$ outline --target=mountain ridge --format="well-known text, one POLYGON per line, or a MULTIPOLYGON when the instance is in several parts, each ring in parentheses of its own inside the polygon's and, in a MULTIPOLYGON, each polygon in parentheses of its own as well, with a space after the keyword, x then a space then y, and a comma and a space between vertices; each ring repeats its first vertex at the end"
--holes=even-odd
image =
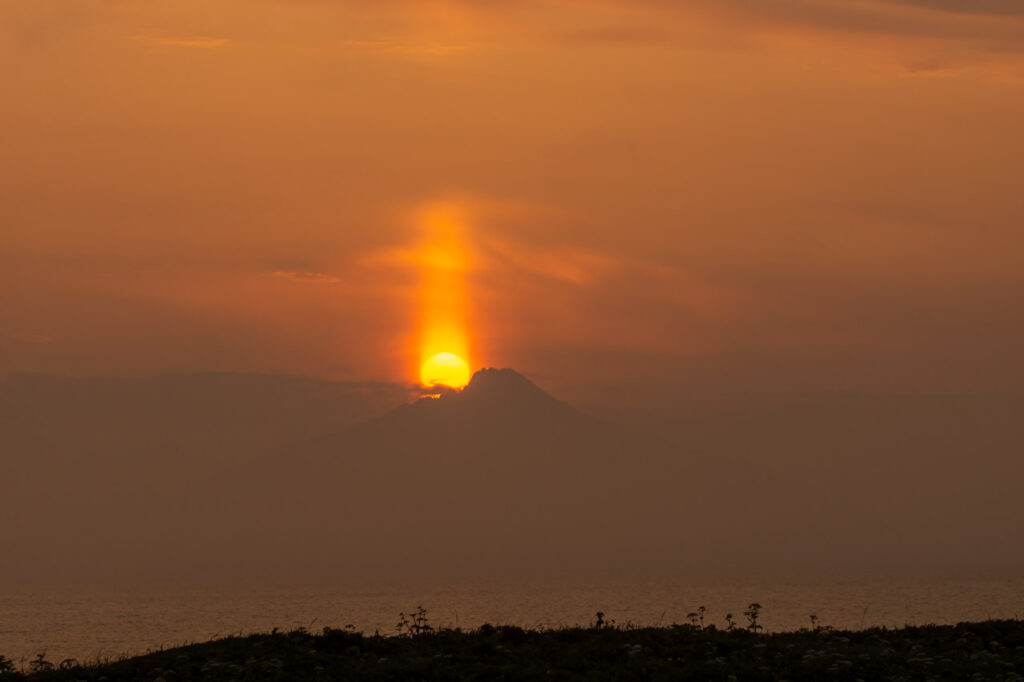
POLYGON ((558 419, 596 421, 567 403, 552 396, 517 371, 507 368, 486 368, 476 371, 467 386, 461 390, 445 389, 435 396, 424 396, 413 402, 401 405, 385 413, 349 427, 346 431, 372 430, 382 423, 413 428, 429 429, 432 422, 447 423, 454 421, 477 420, 494 426, 523 419, 552 421, 558 419))

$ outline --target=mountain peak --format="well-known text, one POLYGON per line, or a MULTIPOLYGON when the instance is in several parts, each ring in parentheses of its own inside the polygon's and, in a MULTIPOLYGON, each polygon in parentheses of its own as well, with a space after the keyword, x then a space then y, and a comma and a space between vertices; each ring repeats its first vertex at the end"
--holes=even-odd
POLYGON ((468 385, 463 389, 463 393, 472 395, 481 396, 493 393, 500 393, 506 395, 512 393, 540 395, 548 396, 545 392, 521 374, 512 369, 506 368, 483 368, 474 373, 468 385))
POLYGON ((450 396, 442 396, 465 404, 513 406, 518 405, 549 406, 558 401, 521 374, 512 369, 485 368, 475 372, 469 384, 461 391, 450 396))
POLYGON ((531 413, 570 410, 569 406, 554 398, 521 374, 510 368, 485 368, 475 372, 467 386, 460 391, 448 390, 433 398, 427 397, 420 400, 415 404, 431 411, 449 412, 453 410, 459 413, 499 413, 511 416, 531 413))

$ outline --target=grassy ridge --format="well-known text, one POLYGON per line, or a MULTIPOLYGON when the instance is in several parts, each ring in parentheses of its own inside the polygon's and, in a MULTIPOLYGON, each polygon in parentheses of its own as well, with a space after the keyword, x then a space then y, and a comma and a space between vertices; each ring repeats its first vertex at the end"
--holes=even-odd
POLYGON ((329 628, 315 634, 304 630, 226 638, 83 667, 66 661, 62 669, 40 660, 23 671, 0 672, 0 681, 145 680, 164 682, 191 680, 542 680, 817 680, 1024 680, 1024 620, 1000 620, 955 625, 840 631, 825 629, 766 634, 739 629, 728 631, 684 624, 658 628, 600 627, 529 630, 508 626, 485 626, 471 631, 422 629, 406 626, 404 636, 385 637, 329 628))

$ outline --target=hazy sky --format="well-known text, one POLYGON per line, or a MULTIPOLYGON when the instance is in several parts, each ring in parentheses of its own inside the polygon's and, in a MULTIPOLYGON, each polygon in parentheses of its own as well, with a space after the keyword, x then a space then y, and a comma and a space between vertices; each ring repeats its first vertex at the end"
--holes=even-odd
POLYGON ((427 212, 441 205, 456 218, 471 364, 516 367, 545 385, 648 386, 692 382, 734 389, 1008 390, 1024 382, 1024 5, 1017 0, 579 0, 555 2, 353 2, 322 0, 0 0, 0 54, 4 84, 0 132, 0 371, 118 374, 205 370, 283 371, 335 378, 413 381, 421 344, 427 212))

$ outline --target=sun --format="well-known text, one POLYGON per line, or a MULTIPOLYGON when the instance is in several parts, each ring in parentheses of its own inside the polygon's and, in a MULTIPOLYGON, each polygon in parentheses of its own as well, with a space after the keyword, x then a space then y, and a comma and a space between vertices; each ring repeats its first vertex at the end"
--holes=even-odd
POLYGON ((457 389, 466 386, 470 379, 470 368, 466 361, 453 353, 443 352, 432 356, 423 363, 421 369, 421 383, 425 386, 435 386, 440 385, 457 389))
POLYGON ((468 384, 471 376, 470 365, 475 355, 469 321, 468 273, 471 266, 471 251, 466 240, 467 224, 459 205, 447 203, 438 203, 425 206, 416 217, 423 236, 413 254, 421 276, 416 298, 419 316, 419 328, 411 355, 417 358, 409 367, 414 375, 418 369, 421 384, 428 387, 439 386, 460 389, 468 384))

